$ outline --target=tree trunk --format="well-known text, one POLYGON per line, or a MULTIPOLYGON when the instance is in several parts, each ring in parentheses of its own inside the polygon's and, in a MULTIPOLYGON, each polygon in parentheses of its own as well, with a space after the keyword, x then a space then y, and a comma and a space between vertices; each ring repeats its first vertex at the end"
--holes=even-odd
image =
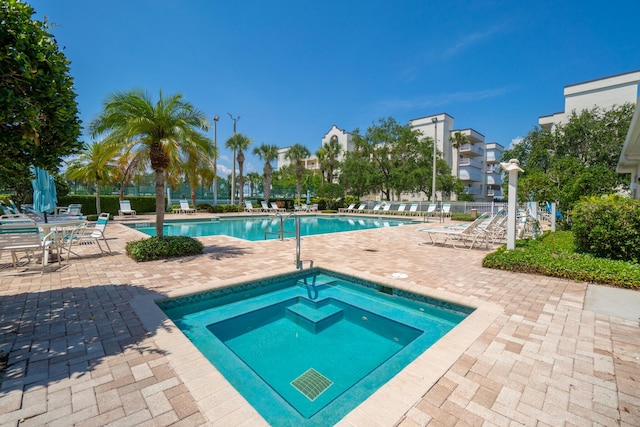
POLYGON ((155 178, 156 200, 156 237, 163 237, 164 213, 165 198, 164 191, 164 171, 160 169, 155 170, 155 178))

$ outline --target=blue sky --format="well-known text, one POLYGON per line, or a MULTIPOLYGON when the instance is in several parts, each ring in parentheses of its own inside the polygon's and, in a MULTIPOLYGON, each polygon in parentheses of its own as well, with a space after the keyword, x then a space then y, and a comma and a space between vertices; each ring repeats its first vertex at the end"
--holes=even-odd
MULTIPOLYGON (((334 124, 347 131, 366 128, 383 117, 393 117, 403 125, 411 119, 444 112, 455 118, 455 129, 472 128, 486 136, 484 140, 508 146, 514 138, 527 134, 537 123, 538 116, 564 110, 563 86, 640 69, 640 32, 637 25, 640 1, 495 1, 323 0, 254 1, 182 0, 112 0, 108 1, 30 0, 38 18, 44 15, 57 26, 51 30, 70 62, 84 126, 100 112, 103 101, 110 93, 138 88, 148 91, 155 98, 161 88, 165 94, 180 93, 210 118, 218 114, 217 139, 220 150, 219 175, 226 176, 231 170, 231 155, 223 144, 233 133, 233 122, 227 112, 238 118, 237 129, 257 145, 267 143, 285 147, 300 142, 314 152, 320 147, 322 137, 334 124)), ((245 172, 262 171, 262 163, 248 152, 245 172)))

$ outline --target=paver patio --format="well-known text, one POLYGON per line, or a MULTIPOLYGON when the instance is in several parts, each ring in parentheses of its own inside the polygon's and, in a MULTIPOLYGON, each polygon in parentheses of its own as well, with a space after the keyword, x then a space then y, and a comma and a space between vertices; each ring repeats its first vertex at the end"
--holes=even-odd
MULTIPOLYGON (((205 255, 137 264, 124 254, 125 242, 145 237, 115 220, 108 225, 106 233, 115 255, 101 255, 96 246, 79 247, 81 258, 73 257, 60 268, 53 264, 44 274, 11 274, 6 253, 0 260, 0 349, 8 354, 8 365, 0 380, 0 426, 59 426, 208 425, 262 425, 266 424, 242 398, 223 393, 225 380, 205 382, 197 376, 200 357, 191 351, 180 353, 164 343, 180 338, 162 319, 145 318, 136 302, 294 270, 295 248, 294 240, 250 242, 219 236, 201 238, 206 247, 205 255)), ((417 426, 484 425, 511 426, 604 425, 639 426, 640 420, 640 328, 638 319, 628 320, 584 310, 587 284, 545 277, 485 269, 480 266, 486 250, 467 250, 419 245, 426 237, 416 231, 422 224, 302 238, 302 257, 323 268, 353 271, 402 286, 419 287, 432 292, 441 292, 501 309, 430 387, 420 390, 417 399, 400 387, 397 394, 387 396, 388 406, 363 404, 364 409, 343 419, 343 425, 417 426), (392 278, 394 271, 408 275, 406 279, 392 278)))

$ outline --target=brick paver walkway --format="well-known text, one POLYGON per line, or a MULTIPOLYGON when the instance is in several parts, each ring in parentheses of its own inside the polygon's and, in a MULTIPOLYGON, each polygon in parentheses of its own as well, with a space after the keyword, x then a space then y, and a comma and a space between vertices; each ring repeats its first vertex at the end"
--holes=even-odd
MULTIPOLYGON (((248 242, 225 237, 202 238, 207 248, 202 256, 137 264, 123 254, 126 241, 143 237, 115 220, 106 227, 114 255, 100 255, 96 246, 79 247, 81 258, 73 257, 60 268, 53 264, 44 274, 12 274, 6 263, 0 271, 0 349, 9 359, 0 379, 0 426, 66 426, 255 425, 258 420, 239 404, 217 399, 204 408, 187 384, 194 380, 179 372, 169 351, 157 344, 164 326, 146 327, 131 301, 142 296, 159 297, 175 291, 184 292, 292 268, 295 257, 295 241, 248 242), (211 413, 224 415, 211 420, 211 413)), ((302 238, 302 257, 328 269, 347 269, 387 279, 396 271, 409 275, 403 282, 501 306, 502 311, 431 388, 423 390, 421 399, 406 403, 409 409, 400 417, 389 420, 384 407, 374 409, 365 425, 437 426, 464 425, 533 426, 640 425, 640 323, 586 311, 582 308, 587 284, 551 278, 484 269, 480 265, 486 250, 466 250, 418 245, 426 237, 416 230, 423 225, 416 225, 302 238)), ((6 253, 0 263, 9 262, 6 253)))

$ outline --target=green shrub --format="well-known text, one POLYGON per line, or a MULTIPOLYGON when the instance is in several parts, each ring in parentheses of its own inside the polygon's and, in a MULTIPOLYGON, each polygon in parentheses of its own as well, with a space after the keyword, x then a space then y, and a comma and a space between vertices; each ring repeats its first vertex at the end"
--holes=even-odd
POLYGON ((471 214, 467 213, 452 213, 451 216, 451 220, 454 221, 467 221, 472 222, 474 219, 471 214))
POLYGON ((515 250, 507 251, 505 246, 486 256, 483 261, 483 267, 543 275, 640 290, 640 265, 636 263, 594 257, 593 255, 576 253, 573 233, 568 231, 561 231, 552 233, 547 232, 542 237, 535 239, 517 240, 515 250))
POLYGON ((199 240, 185 236, 168 236, 158 237, 154 236, 146 239, 126 243, 126 254, 136 261, 147 261, 201 254, 203 253, 204 245, 199 240))
POLYGON ((572 230, 575 236, 575 240, 578 251, 592 254, 597 257, 638 262, 640 258, 640 200, 623 198, 618 196, 612 196, 605 198, 591 198, 583 200, 577 204, 572 212, 572 230))

